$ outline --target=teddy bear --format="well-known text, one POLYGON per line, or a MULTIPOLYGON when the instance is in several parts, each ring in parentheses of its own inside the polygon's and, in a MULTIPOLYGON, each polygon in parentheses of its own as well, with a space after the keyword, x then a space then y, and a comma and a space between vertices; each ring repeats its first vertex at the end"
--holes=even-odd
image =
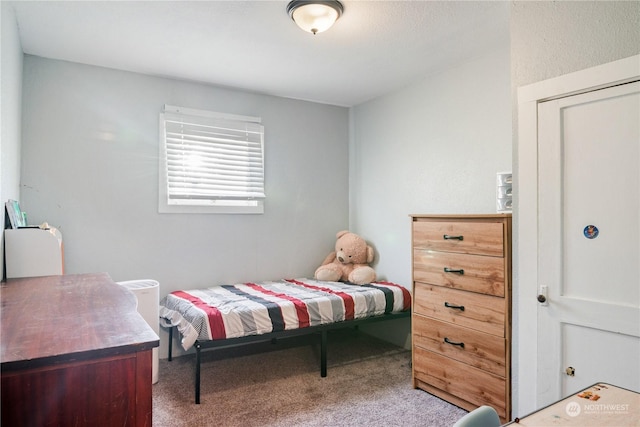
POLYGON ((376 274, 373 268, 367 265, 373 261, 374 255, 374 251, 372 247, 368 245, 362 237, 347 230, 344 230, 337 233, 336 237, 335 250, 326 257, 321 266, 316 269, 314 277, 318 280, 327 281, 342 281, 360 285, 370 283, 376 280, 376 274))

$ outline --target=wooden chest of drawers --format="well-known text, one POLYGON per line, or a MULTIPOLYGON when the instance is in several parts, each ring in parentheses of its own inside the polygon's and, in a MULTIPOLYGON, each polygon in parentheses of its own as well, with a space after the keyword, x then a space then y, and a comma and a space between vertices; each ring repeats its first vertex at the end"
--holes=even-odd
POLYGON ((481 405, 489 405, 496 409, 503 423, 510 419, 511 401, 511 214, 491 215, 412 215, 412 241, 413 303, 412 320, 413 386, 424 390, 468 410, 472 410, 481 405))

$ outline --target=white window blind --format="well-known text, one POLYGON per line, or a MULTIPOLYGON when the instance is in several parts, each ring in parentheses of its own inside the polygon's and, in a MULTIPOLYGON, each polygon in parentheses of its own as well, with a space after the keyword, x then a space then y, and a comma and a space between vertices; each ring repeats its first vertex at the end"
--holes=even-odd
POLYGON ((262 201, 265 197, 264 186, 264 131, 260 118, 224 114, 171 106, 165 106, 161 119, 161 144, 164 149, 163 153, 166 194, 160 197, 166 197, 166 206, 229 206, 248 207, 262 205, 262 201))

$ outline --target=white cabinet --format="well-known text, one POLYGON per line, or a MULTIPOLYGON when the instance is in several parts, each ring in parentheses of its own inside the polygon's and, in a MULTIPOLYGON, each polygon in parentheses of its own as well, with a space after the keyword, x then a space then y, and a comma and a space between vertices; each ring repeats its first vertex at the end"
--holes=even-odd
MULTIPOLYGON (((137 299, 137 309, 139 313, 157 335, 159 332, 159 281, 147 279, 145 280, 136 280, 117 282, 120 285, 133 292, 137 299)), ((159 348, 155 347, 152 351, 153 360, 152 361, 152 384, 158 383, 159 378, 159 348)))
POLYGON ((64 259, 62 235, 56 228, 52 227, 48 229, 33 228, 5 229, 5 246, 6 274, 7 278, 34 277, 39 276, 62 275, 64 271, 64 259))

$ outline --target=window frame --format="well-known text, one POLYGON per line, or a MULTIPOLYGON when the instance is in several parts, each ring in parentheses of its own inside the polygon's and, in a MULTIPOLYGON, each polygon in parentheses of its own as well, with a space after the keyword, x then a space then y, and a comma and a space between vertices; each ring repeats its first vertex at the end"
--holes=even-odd
POLYGON ((169 113, 173 115, 179 114, 190 117, 209 118, 220 120, 241 121, 259 125, 262 129, 260 140, 262 160, 262 171, 263 177, 265 172, 264 159, 264 131, 260 117, 238 115, 166 105, 159 115, 159 198, 158 207, 159 213, 181 213, 204 214, 264 214, 264 198, 257 198, 249 200, 228 199, 210 200, 208 205, 194 204, 169 204, 166 133, 165 128, 165 114, 169 113))

